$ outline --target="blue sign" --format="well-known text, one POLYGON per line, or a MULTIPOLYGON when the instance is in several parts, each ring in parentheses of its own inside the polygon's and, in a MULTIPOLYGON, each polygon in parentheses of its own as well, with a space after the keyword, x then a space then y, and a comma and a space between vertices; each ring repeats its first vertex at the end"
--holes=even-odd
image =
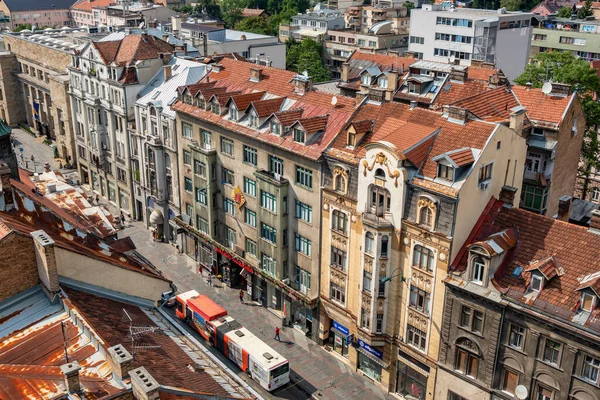
POLYGON ((347 336, 349 335, 349 329, 344 326, 340 324, 335 321, 333 321, 333 327, 337 330, 341 332, 347 336))
POLYGON ((34 109, 34 119, 35 121, 39 121, 39 110, 40 106, 38 102, 34 101, 33 103, 34 109))
POLYGON ((360 347, 361 348, 370 354, 375 356, 381 359, 383 359, 383 353, 379 350, 372 347, 363 341, 359 339, 358 338, 358 343, 360 347))

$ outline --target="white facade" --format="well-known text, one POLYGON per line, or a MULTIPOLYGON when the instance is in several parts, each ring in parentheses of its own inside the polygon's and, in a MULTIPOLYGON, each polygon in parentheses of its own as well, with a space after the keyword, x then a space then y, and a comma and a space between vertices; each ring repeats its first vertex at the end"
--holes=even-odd
POLYGON ((425 4, 422 9, 416 9, 411 12, 409 51, 416 53, 419 58, 426 60, 441 62, 447 62, 452 59, 460 60, 461 65, 470 65, 472 59, 495 64, 511 80, 515 79, 524 69, 527 64, 532 30, 531 23, 532 13, 508 12, 504 10, 450 9, 443 10, 439 5, 425 4))

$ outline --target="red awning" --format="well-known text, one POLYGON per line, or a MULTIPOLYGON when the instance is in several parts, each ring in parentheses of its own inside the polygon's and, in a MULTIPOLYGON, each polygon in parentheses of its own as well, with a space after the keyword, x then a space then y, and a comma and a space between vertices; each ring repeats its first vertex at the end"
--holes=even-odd
POLYGON ((250 266, 234 257, 226 251, 223 250, 218 247, 215 247, 216 251, 243 268, 244 269, 251 273, 253 273, 253 268, 250 266))

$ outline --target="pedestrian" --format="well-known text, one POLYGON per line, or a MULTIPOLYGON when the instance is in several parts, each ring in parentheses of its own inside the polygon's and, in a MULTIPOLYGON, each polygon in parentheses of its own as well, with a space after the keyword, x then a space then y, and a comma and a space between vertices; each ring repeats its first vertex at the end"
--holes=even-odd
POLYGON ((239 293, 240 303, 244 304, 242 303, 244 303, 244 293, 242 289, 241 289, 239 293))
POLYGON ((35 158, 33 154, 31 156, 31 161, 35 161, 35 158))
POLYGON ((212 286, 212 273, 213 272, 209 271, 207 282, 208 285, 211 286, 212 286))
POLYGON ((98 205, 100 204, 100 200, 99 195, 96 195, 95 200, 96 200, 96 204, 98 205))
POLYGON ((123 228, 125 228, 125 217, 122 211, 120 213, 120 221, 123 228))
POLYGON ((276 326, 275 329, 275 335, 274 340, 281 341, 280 336, 280 331, 279 327, 276 326))

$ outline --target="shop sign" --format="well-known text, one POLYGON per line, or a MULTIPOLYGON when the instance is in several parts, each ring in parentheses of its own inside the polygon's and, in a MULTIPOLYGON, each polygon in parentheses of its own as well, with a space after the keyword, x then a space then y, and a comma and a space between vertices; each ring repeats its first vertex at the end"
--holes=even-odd
POLYGON ((243 207, 246 202, 246 200, 244 196, 242 191, 239 186, 236 186, 234 190, 233 191, 232 195, 237 208, 240 209, 243 207))
POLYGON ((370 354, 378 358, 383 359, 383 353, 379 350, 372 347, 360 339, 358 339, 358 343, 360 347, 361 348, 370 354))
POLYGON ((335 341, 336 345, 342 346, 343 345, 343 341, 342 337, 341 337, 337 335, 335 337, 335 341))
POLYGON ((334 328, 347 336, 350 334, 349 329, 335 321, 333 321, 333 326, 334 328))
POLYGON ((277 297, 278 296, 274 295, 272 297, 272 302, 273 306, 276 306, 277 304, 277 297))

